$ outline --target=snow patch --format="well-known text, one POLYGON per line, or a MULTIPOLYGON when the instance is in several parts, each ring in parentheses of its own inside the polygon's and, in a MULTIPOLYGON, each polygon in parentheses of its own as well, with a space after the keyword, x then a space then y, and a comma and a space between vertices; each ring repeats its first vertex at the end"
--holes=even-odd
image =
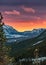
POLYGON ((44 40, 40 41, 36 42, 38 43, 33 44, 33 46, 38 44, 42 42, 44 40))

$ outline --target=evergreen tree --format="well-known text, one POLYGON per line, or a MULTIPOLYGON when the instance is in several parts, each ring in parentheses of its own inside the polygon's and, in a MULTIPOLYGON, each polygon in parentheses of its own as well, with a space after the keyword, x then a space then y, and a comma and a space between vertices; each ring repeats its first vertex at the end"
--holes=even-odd
POLYGON ((4 23, 2 21, 3 18, 1 12, 0 15, 0 65, 2 64, 5 65, 4 63, 5 63, 4 59, 5 60, 4 58, 6 53, 5 48, 5 46, 6 38, 4 34, 3 27, 4 23))

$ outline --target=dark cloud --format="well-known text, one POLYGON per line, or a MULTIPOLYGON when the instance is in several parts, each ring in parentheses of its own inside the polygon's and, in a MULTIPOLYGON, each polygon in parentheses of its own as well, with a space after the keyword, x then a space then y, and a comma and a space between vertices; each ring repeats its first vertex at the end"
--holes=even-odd
POLYGON ((36 5, 41 6, 45 6, 46 4, 46 0, 0 0, 0 5, 14 5, 12 6, 17 5, 15 6, 21 5, 32 6, 36 5))
POLYGON ((12 18, 16 19, 19 20, 34 20, 45 19, 46 17, 46 0, 0 0, 0 6, 1 4, 0 9, 0 11, 3 12, 4 15, 7 15, 7 17, 14 16, 12 18), (7 5, 7 6, 6 7, 6 5, 7 5), (18 15, 19 15, 19 16, 18 17, 18 15), (16 18, 14 18, 14 17, 15 17, 16 18))

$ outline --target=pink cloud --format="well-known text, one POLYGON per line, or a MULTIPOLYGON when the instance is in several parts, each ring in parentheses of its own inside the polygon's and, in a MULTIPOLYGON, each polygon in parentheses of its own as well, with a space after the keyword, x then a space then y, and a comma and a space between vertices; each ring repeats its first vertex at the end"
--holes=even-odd
POLYGON ((23 6, 22 9, 27 12, 35 13, 35 10, 32 8, 28 8, 23 6))
POLYGON ((8 15, 13 15, 11 14, 16 15, 20 15, 20 12, 16 10, 12 10, 14 11, 5 11, 4 13, 8 15))

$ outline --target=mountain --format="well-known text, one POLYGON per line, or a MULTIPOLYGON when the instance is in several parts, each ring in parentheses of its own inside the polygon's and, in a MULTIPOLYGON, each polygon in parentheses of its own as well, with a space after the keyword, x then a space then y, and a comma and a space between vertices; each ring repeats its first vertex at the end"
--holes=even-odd
POLYGON ((40 28, 42 29, 35 29, 31 31, 29 31, 19 32, 12 27, 7 25, 5 25, 3 26, 4 32, 8 41, 8 43, 14 42, 18 42, 24 40, 36 37, 42 33, 45 29, 40 28))
POLYGON ((31 31, 27 31, 23 32, 23 34, 32 38, 37 36, 45 30, 46 29, 41 29, 43 28, 39 29, 34 29, 31 31))
POLYGON ((46 29, 41 29, 43 28, 39 29, 34 29, 31 31, 29 31, 19 32, 10 26, 6 25, 3 26, 4 34, 5 35, 6 35, 7 40, 6 45, 10 47, 8 48, 12 48, 11 49, 9 52, 9 56, 16 58, 19 58, 32 57, 30 58, 34 57, 34 50, 37 49, 39 50, 39 55, 40 57, 44 57, 45 56, 46 58, 46 29), (9 43, 10 43, 10 44, 9 45, 9 43))
POLYGON ((19 34, 19 32, 10 26, 6 25, 3 26, 4 33, 8 41, 8 43, 15 42, 16 42, 16 40, 22 37, 22 38, 26 36, 19 34))
POLYGON ((37 47, 39 51, 39 56, 42 57, 46 56, 46 28, 41 34, 33 38, 27 39, 19 42, 15 42, 17 43, 11 45, 11 51, 10 52, 11 56, 17 57, 17 56, 21 58, 22 57, 34 57, 34 51, 37 47))

